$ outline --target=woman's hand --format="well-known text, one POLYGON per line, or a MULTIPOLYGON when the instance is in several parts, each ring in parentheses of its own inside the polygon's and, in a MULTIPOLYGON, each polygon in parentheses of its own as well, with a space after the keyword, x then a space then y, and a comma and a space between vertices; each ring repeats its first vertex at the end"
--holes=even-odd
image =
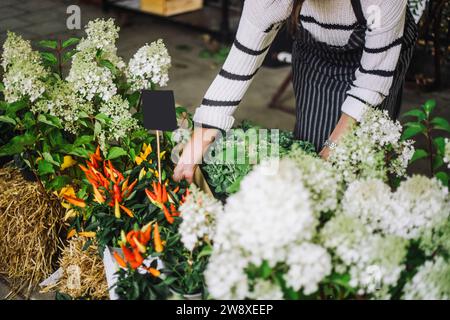
MULTIPOLYGON (((356 120, 350 116, 343 112, 335 128, 331 134, 329 138, 329 140, 338 144, 340 139, 344 135, 349 131, 356 122, 356 120)), ((332 150, 328 147, 324 147, 319 154, 324 160, 327 160, 332 152, 332 150)))
POLYGON ((173 177, 175 181, 180 181, 184 179, 191 183, 192 183, 196 167, 201 163, 203 156, 207 150, 209 146, 214 140, 217 135, 218 131, 217 129, 195 128, 193 134, 191 138, 184 148, 182 154, 174 171, 174 175, 173 177))

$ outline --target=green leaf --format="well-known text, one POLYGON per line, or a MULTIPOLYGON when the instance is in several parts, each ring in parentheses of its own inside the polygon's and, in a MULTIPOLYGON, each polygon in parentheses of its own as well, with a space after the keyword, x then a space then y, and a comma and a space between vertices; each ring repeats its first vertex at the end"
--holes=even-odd
POLYGON ((107 157, 108 160, 110 160, 118 158, 122 156, 128 155, 127 154, 127 153, 123 148, 119 147, 112 147, 109 151, 107 157))
POLYGON ((420 120, 425 120, 427 117, 424 111, 423 111, 419 109, 414 109, 410 111, 403 114, 402 117, 406 117, 410 116, 412 117, 416 117, 420 120))
POLYGON ((18 154, 24 151, 26 147, 31 145, 35 143, 36 139, 37 138, 33 135, 28 133, 23 134, 25 135, 17 136, 13 137, 8 143, 0 147, 0 156, 13 155, 18 154))
POLYGON ((48 52, 41 52, 40 54, 42 59, 46 62, 52 65, 56 65, 58 60, 57 60, 56 56, 52 53, 48 52))
POLYGON ((64 63, 70 60, 76 52, 75 50, 70 50, 72 51, 68 51, 63 54, 62 59, 64 63))
POLYGON ((24 126, 26 129, 30 129, 31 127, 35 125, 36 122, 33 113, 29 111, 24 114, 23 119, 22 121, 24 126))
POLYGON ((8 116, 13 117, 15 116, 17 112, 27 107, 27 103, 24 100, 20 100, 7 105, 6 108, 5 112, 8 116))
POLYGON ((412 163, 420 159, 424 158, 428 156, 428 152, 422 149, 416 149, 414 154, 410 162, 411 163, 412 163))
POLYGON ((85 135, 77 138, 74 143, 74 146, 78 147, 79 146, 83 145, 88 144, 93 141, 93 137, 89 135, 85 135))
POLYGON ((54 129, 56 130, 52 130, 48 135, 49 141, 52 147, 57 148, 62 148, 63 146, 64 140, 61 132, 62 131, 54 129))
POLYGON ((39 46, 45 48, 56 49, 58 45, 57 41, 53 40, 42 40, 38 42, 38 44, 39 46))
POLYGON ((107 68, 114 74, 118 73, 117 72, 117 68, 113 65, 115 64, 112 63, 108 60, 100 60, 99 63, 102 66, 107 68))
POLYGON ((102 124, 110 122, 111 120, 108 116, 102 113, 100 113, 95 116, 95 119, 102 123, 102 124))
POLYGON ((16 121, 12 118, 7 116, 2 116, 4 115, 0 116, 0 122, 2 122, 10 124, 14 126, 16 125, 16 121))
POLYGON ((94 136, 97 137, 100 133, 102 129, 101 124, 99 121, 96 121, 94 125, 94 136))
POLYGON ((436 106, 436 101, 432 99, 433 100, 428 100, 423 106, 423 108, 426 114, 428 115, 433 111, 436 106))
POLYGON ((444 185, 448 187, 449 185, 449 177, 447 173, 442 171, 438 172, 437 172, 435 176, 436 176, 437 179, 441 181, 444 185))
POLYGON ((442 137, 438 137, 433 140, 433 141, 437 149, 439 155, 444 155, 445 151, 445 144, 446 146, 445 139, 442 137))
POLYGON ((5 89, 5 87, 3 83, 1 81, 0 84, 0 92, 3 92, 5 89))
POLYGON ((434 160, 433 163, 433 170, 437 170, 438 169, 444 164, 443 157, 439 155, 437 155, 434 160))
POLYGON ((62 127, 61 120, 56 117, 49 115, 39 114, 37 120, 42 123, 61 129, 62 127))
POLYGON ((82 147, 76 147, 78 148, 74 148, 68 153, 71 155, 73 155, 85 158, 89 158, 89 151, 82 147))
POLYGON ((405 129, 402 135, 402 140, 406 140, 417 135, 418 134, 423 132, 427 129, 421 124, 417 123, 413 125, 411 125, 405 129))
POLYGON ((49 162, 44 159, 45 160, 40 160, 38 163, 38 171, 40 175, 45 175, 55 173, 52 163, 49 162))
POLYGON ((434 129, 443 130, 447 132, 450 132, 450 125, 448 121, 444 118, 440 117, 434 117, 436 118, 432 119, 431 124, 433 124, 434 129))
POLYGON ((264 280, 265 279, 269 278, 272 272, 272 270, 267 261, 264 261, 261 267, 261 276, 264 280))
POLYGON ((62 43, 62 47, 65 48, 66 48, 73 45, 77 44, 80 40, 81 39, 77 38, 71 37, 73 38, 70 38, 66 40, 62 43))
POLYGON ((53 159, 52 155, 48 152, 45 152, 42 154, 44 159, 48 162, 54 165, 59 167, 60 165, 60 163, 59 163, 53 159))

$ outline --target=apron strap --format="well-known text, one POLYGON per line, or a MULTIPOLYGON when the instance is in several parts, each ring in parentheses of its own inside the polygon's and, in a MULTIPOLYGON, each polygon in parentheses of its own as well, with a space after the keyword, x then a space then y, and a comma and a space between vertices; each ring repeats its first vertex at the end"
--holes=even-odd
POLYGON ((351 5, 352 3, 353 10, 358 22, 365 27, 367 26, 367 21, 364 15, 362 7, 360 0, 351 0, 351 5))

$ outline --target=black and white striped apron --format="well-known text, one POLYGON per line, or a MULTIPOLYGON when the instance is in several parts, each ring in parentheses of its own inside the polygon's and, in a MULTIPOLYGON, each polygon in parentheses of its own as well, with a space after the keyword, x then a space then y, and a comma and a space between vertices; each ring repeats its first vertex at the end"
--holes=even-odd
MULTIPOLYGON (((311 141, 319 152, 323 144, 334 129, 341 115, 341 107, 355 78, 355 72, 359 68, 364 48, 367 25, 359 0, 351 1, 357 21, 357 25, 352 34, 347 45, 341 47, 329 45, 314 39, 311 33, 301 26, 301 18, 293 46, 293 82, 296 99, 296 125, 293 133, 297 139, 311 141)), ((375 106, 387 110, 393 119, 397 119, 401 103, 402 90, 406 72, 412 57, 417 37, 417 26, 408 8, 402 44, 402 51, 394 74, 392 87, 389 94, 380 106, 375 106)))

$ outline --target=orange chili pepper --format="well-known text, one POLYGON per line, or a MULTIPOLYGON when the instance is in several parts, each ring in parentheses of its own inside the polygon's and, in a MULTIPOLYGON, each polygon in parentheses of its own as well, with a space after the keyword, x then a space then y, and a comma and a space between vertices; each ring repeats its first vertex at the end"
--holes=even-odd
POLYGON ((129 178, 128 176, 127 179, 122 183, 121 190, 123 192, 128 188, 129 178))
POLYGON ((69 239, 73 237, 76 233, 76 230, 75 229, 71 229, 68 233, 67 235, 67 239, 69 239))
POLYGON ((157 253, 161 253, 163 251, 163 247, 160 236, 158 223, 155 223, 154 232, 154 242, 155 250, 157 253))
POLYGON ((100 150, 100 146, 98 145, 95 152, 95 155, 97 159, 98 160, 100 161, 102 159, 100 150))
POLYGON ((96 185, 93 185, 94 195, 95 200, 99 203, 104 203, 105 201, 105 199, 98 189, 96 185))
POLYGON ((135 231, 133 230, 127 233, 129 234, 126 235, 126 239, 129 244, 133 247, 136 247, 135 242, 134 244, 133 238, 135 234, 135 231))
POLYGON ((178 190, 179 192, 180 187, 178 185, 173 191, 173 193, 177 194, 178 190))
POLYGON ((174 204, 172 203, 171 202, 170 207, 171 215, 174 216, 180 216, 180 214, 176 209, 174 204))
POLYGON ((144 259, 139 251, 140 250, 134 249, 133 252, 135 260, 140 266, 144 261, 144 259))
POLYGON ((164 215, 166 219, 169 223, 169 224, 173 224, 174 223, 174 219, 169 212, 169 211, 165 205, 162 205, 162 210, 163 208, 164 215))
POLYGON ((134 215, 131 210, 126 207, 122 205, 120 205, 120 207, 129 217, 133 218, 134 216, 134 215))
POLYGON ((148 269, 147 267, 145 268, 152 276, 157 277, 159 277, 161 273, 160 271, 154 268, 149 267, 148 269))
POLYGON ((63 195, 64 199, 75 206, 82 208, 85 208, 86 206, 86 204, 84 200, 77 198, 66 195, 63 195))
POLYGON ((124 268, 128 267, 127 266, 126 262, 123 259, 117 252, 115 252, 113 253, 114 257, 119 265, 120 266, 124 268))
POLYGON ((115 217, 118 219, 120 219, 121 216, 119 203, 118 202, 116 198, 115 203, 115 217))
POLYGON ((124 254, 125 259, 129 262, 131 262, 135 260, 135 257, 133 252, 125 246, 123 244, 121 247, 124 254))
POLYGON ((108 164, 109 168, 110 178, 109 176, 110 180, 114 183, 116 183, 116 180, 114 174, 112 162, 109 160, 108 159, 108 164))

